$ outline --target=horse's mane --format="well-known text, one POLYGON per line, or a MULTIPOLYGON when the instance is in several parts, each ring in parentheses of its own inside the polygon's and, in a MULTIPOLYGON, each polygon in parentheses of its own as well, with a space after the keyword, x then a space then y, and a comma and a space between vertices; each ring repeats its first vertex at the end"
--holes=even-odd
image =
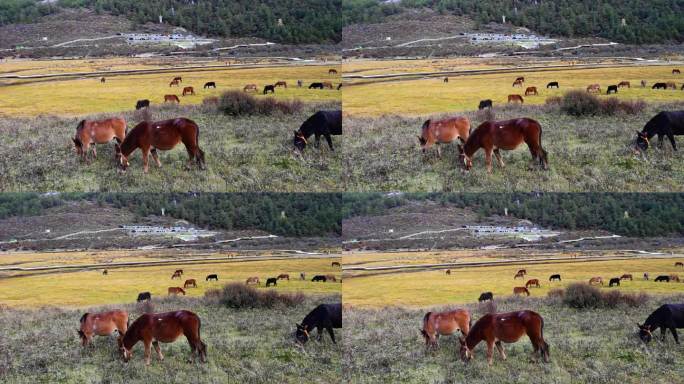
POLYGON ((142 134, 149 123, 148 121, 143 121, 134 127, 126 136, 120 146, 121 152, 124 156, 129 156, 137 147, 137 138, 142 134))
POLYGON ((310 137, 314 132, 317 125, 321 123, 321 120, 325 120, 326 117, 324 111, 319 111, 310 117, 303 123, 298 131, 301 134, 306 138, 310 137))
POLYGON ((324 315, 324 312, 327 312, 327 308, 324 303, 316 307, 316 308, 306 315, 301 324, 309 326, 309 330, 311 327, 317 323, 317 320, 316 323, 313 322, 324 315))
POLYGON ((81 324, 85 322, 86 319, 89 314, 89 312, 88 314, 87 312, 83 314, 79 321, 80 321, 81 324))

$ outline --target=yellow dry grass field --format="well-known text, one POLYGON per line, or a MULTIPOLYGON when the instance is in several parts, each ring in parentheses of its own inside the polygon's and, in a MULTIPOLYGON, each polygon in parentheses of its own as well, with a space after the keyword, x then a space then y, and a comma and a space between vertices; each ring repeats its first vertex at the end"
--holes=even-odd
MULTIPOLYGON (((279 87, 273 96, 279 99, 299 99, 305 101, 320 101, 339 100, 342 92, 335 89, 340 82, 340 75, 329 75, 327 70, 334 68, 340 71, 338 65, 283 65, 254 68, 227 67, 223 69, 210 71, 186 70, 152 74, 135 74, 106 76, 106 83, 100 83, 100 76, 92 77, 23 80, 0 80, 0 115, 6 116, 27 117, 43 114, 74 116, 110 112, 117 112, 134 109, 137 100, 149 99, 153 105, 163 103, 165 94, 178 95, 182 104, 200 104, 204 98, 218 95, 229 90, 242 90, 246 84, 256 84, 259 91, 256 97, 263 97, 262 92, 264 85, 273 84, 279 81, 287 81, 288 89, 279 87), (307 89, 309 84, 322 81, 332 82, 335 88, 322 90, 307 89), (181 76, 184 81, 177 87, 168 85, 175 76, 181 76), (182 96, 183 87, 192 86, 196 95, 182 96), (217 88, 203 89, 204 84, 210 81, 216 82, 217 88), (302 80, 305 85, 301 88, 297 87, 297 80, 302 80)), ((52 67, 53 62, 9 63, 0 63, 0 75, 18 71, 21 75, 66 72, 95 71, 106 69, 152 69, 166 66, 159 63, 127 63, 120 58, 110 62, 59 61, 57 67, 52 67)), ((197 65, 191 62, 182 65, 197 65)))
MULTIPOLYGON (((315 283, 310 281, 314 274, 334 274, 338 279, 342 277, 339 267, 332 268, 331 262, 341 260, 337 258, 315 259, 293 259, 249 261, 210 261, 200 264, 172 264, 160 266, 138 267, 110 268, 106 276, 102 274, 102 270, 79 270, 54 272, 18 273, 0 279, 0 305, 25 308, 41 306, 80 307, 105 304, 114 304, 135 302, 138 292, 149 291, 155 297, 166 296, 168 287, 183 287, 185 279, 197 279, 198 288, 186 288, 187 296, 201 296, 209 289, 220 288, 230 282, 245 282, 248 277, 257 276, 263 281, 259 287, 265 289, 266 277, 276 277, 283 272, 290 275, 290 281, 279 280, 276 290, 284 292, 301 292, 311 294, 323 294, 340 293, 342 284, 338 282, 315 283), (183 269, 184 273, 181 279, 170 279, 175 269, 183 269), (205 281, 206 275, 217 273, 220 281, 205 281), (308 278, 304 281, 299 279, 300 272, 304 272, 308 278)), ((87 254, 83 254, 82 264, 92 262, 93 258, 87 254)), ((33 255, 36 259, 45 259, 46 255, 38 253, 33 255)), ((107 252, 98 253, 97 261, 107 256, 107 252)), ((141 260, 142 254, 131 259, 127 257, 125 261, 141 260)), ((116 259, 118 251, 114 251, 112 257, 116 259)), ((60 264, 65 260, 53 263, 60 264)))
POLYGON ((411 307, 419 307, 448 304, 474 303, 482 292, 491 291, 497 297, 512 295, 513 287, 524 286, 528 279, 540 279, 541 288, 530 288, 531 296, 545 296, 551 288, 561 288, 572 282, 587 282, 592 276, 601 276, 605 281, 604 290, 617 289, 628 292, 645 292, 653 294, 672 294, 684 292, 684 283, 657 283, 652 280, 659 275, 679 274, 684 282, 684 269, 673 265, 682 258, 666 258, 662 259, 644 259, 580 262, 550 262, 546 264, 476 267, 451 270, 451 275, 445 275, 445 269, 412 272, 407 271, 379 274, 360 272, 345 272, 343 291, 345 304, 367 307, 400 306, 411 307), (623 280, 620 287, 608 288, 608 280, 626 273, 634 275, 634 281, 623 280), (514 279, 515 272, 524 267, 529 274, 523 279, 514 279), (562 282, 548 282, 551 274, 561 274, 562 282), (644 272, 650 273, 650 281, 644 281, 642 277, 644 272))

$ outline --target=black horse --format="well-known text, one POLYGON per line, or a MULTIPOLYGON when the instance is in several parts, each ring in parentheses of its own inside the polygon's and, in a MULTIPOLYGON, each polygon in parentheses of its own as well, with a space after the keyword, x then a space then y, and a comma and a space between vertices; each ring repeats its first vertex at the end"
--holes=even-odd
POLYGON ((138 100, 136 104, 136 110, 141 110, 139 109, 145 108, 150 106, 150 101, 147 99, 143 99, 145 100, 138 100))
POLYGON ((637 324, 639 328, 639 335, 642 341, 649 342, 652 338, 652 333, 660 328, 663 341, 665 340, 666 330, 669 329, 674 337, 676 343, 679 344, 678 336, 676 330, 678 328, 684 328, 684 304, 664 304, 654 311, 646 320, 642 325, 637 324))
POLYGON ((313 82, 315 83, 311 83, 311 85, 307 88, 312 89, 324 89, 324 86, 322 82, 313 82))
POLYGON ((306 280, 306 276, 304 272, 301 272, 300 275, 300 280, 306 280))
POLYGON ((321 341, 323 336, 322 329, 326 329, 331 337, 332 341, 336 344, 333 328, 342 328, 342 307, 340 302, 336 304, 319 304, 316 308, 306 315, 301 324, 296 324, 296 339, 299 343, 304 344, 309 340, 311 331, 316 327, 318 334, 318 341, 321 341))
POLYGON ((216 83, 212 81, 211 82, 207 82, 205 83, 203 88, 205 89, 210 88, 216 88, 216 83))
POLYGON ((342 88, 343 84, 341 83, 337 86, 337 90, 340 90, 342 88))
POLYGON ((277 286, 277 278, 268 278, 266 282, 266 287, 269 287, 271 285, 277 286))
POLYGON ((491 292, 484 292, 479 296, 478 301, 479 302, 487 301, 488 300, 492 301, 493 299, 493 293, 491 292))
POLYGON ((657 82, 659 83, 655 83, 652 87, 652 89, 667 89, 667 84, 663 82, 657 82))
POLYGON ((670 282, 670 276, 665 275, 661 275, 657 277, 656 277, 654 281, 657 282, 670 282))
POLYGON ((636 147, 644 151, 649 148, 649 140, 657 134, 659 147, 662 147, 663 141, 663 137, 667 136, 672 146, 673 150, 677 150, 674 135, 684 135, 684 111, 662 111, 648 121, 641 132, 637 132, 636 147))
POLYGON ((264 86, 263 92, 264 96, 266 94, 270 91, 271 93, 275 93, 275 86, 273 85, 268 85, 264 86))
POLYGON ((618 93, 618 86, 616 85, 609 85, 607 90, 607 94, 610 94, 612 90, 612 93, 618 93))
POLYGON ((561 281, 561 275, 559 274, 554 274, 550 276, 549 281, 553 281, 556 280, 561 281))
POLYGON ((478 106, 478 109, 481 110, 485 108, 492 108, 492 101, 491 99, 487 99, 485 100, 481 100, 478 106))
POLYGON ((612 287, 614 285, 620 286, 620 278, 611 278, 609 282, 609 287, 612 287))
POLYGON ((208 276, 207 274, 205 281, 213 280, 218 281, 218 278, 217 274, 209 274, 208 276))
POLYGON ((151 293, 149 292, 142 292, 141 294, 140 292, 137 298, 137 302, 139 302, 147 300, 151 300, 151 293))
POLYGON ((321 135, 325 137, 330 149, 334 151, 331 135, 342 135, 342 114, 341 110, 333 110, 331 111, 318 111, 306 120, 300 127, 299 131, 294 131, 294 145, 297 150, 303 151, 307 144, 307 139, 313 134, 316 139, 315 146, 318 147, 321 135))
POLYGON ((327 278, 323 275, 317 275, 313 277, 311 281, 314 282, 326 282, 327 280, 327 278))
POLYGON ((559 88, 559 83, 556 81, 552 81, 554 82, 549 82, 546 87, 547 89, 550 88, 559 88))

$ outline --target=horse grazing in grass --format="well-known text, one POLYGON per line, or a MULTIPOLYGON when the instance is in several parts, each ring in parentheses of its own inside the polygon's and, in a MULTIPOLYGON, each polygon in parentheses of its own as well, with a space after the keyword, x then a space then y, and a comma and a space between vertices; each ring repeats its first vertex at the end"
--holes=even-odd
POLYGON ((182 83, 183 79, 182 81, 182 77, 178 76, 176 77, 174 77, 173 81, 180 82, 178 83, 182 83))
POLYGON ((95 313, 85 313, 80 319, 80 327, 77 332, 81 340, 82 347, 85 347, 91 343, 94 335, 101 336, 106 336, 111 335, 115 330, 119 333, 117 341, 120 348, 122 339, 128 328, 128 312, 121 310, 112 310, 110 311, 95 313))
POLYGON ((337 268, 341 267, 341 266, 340 262, 332 262, 331 265, 331 267, 339 267, 337 268))
POLYGON ((337 278, 332 274, 325 274, 326 282, 328 281, 337 282, 337 278))
POLYGON ((326 276, 322 275, 315 275, 312 279, 311 281, 314 282, 326 282, 327 280, 326 276))
POLYGON ((274 85, 275 87, 279 87, 281 86, 285 88, 287 88, 287 84, 286 81, 277 81, 274 85))
POLYGON ((530 86, 532 87, 527 87, 525 92, 525 96, 534 95, 538 95, 538 92, 536 87, 534 86, 530 86))
POLYGON ((202 362, 206 362, 206 344, 202 342, 200 336, 201 320, 195 313, 185 310, 179 311, 160 313, 147 313, 142 315, 133 322, 123 338, 122 345, 122 353, 124 361, 128 362, 132 356, 132 349, 139 341, 143 341, 144 347, 145 364, 150 365, 151 346, 154 346, 156 352, 160 360, 164 360, 159 346, 159 342, 166 343, 172 343, 182 335, 186 337, 190 345, 193 361, 197 353, 202 362))
POLYGON ((180 104, 180 99, 175 95, 164 95, 164 103, 169 102, 174 102, 180 104))
POLYGON ((530 294, 529 290, 525 287, 514 287, 513 292, 514 295, 520 295, 525 294, 528 296, 530 296, 530 294))
POLYGON ((526 269, 519 269, 517 273, 524 275, 528 274, 527 273, 526 269))
POLYGON ((203 87, 204 89, 211 88, 216 88, 216 83, 213 81, 209 82, 206 82, 203 87))
POLYGON ((628 87, 626 88, 631 88, 631 85, 629 81, 622 81, 616 86, 619 88, 628 87))
POLYGON ((525 274, 524 272, 520 271, 519 271, 515 274, 514 279, 520 278, 524 278, 525 274))
POLYGON ((620 278, 620 280, 628 280, 633 281, 633 277, 632 274, 623 274, 620 278))
POLYGON ((263 93, 264 95, 268 93, 268 92, 273 93, 275 93, 275 86, 273 85, 266 85, 265 87, 264 85, 263 93))
POLYGON ((672 72, 673 76, 675 74, 681 74, 680 70, 678 69, 673 69, 672 72))
POLYGON ((448 336, 460 331, 464 337, 469 333, 471 321, 471 316, 468 310, 464 309, 456 309, 456 310, 441 312, 427 312, 423 319, 423 325, 420 331, 425 340, 426 348, 434 347, 438 347, 438 340, 439 336, 448 336))
POLYGON ((523 85, 523 81, 519 80, 521 79, 517 79, 513 82, 512 87, 522 87, 523 85))
POLYGON ((316 140, 315 143, 316 148, 319 148, 320 137, 324 136, 331 150, 334 151, 331 135, 342 135, 342 110, 325 110, 316 112, 305 121, 300 127, 298 131, 294 131, 293 145, 298 151, 302 152, 305 148, 308 142, 308 138, 313 134, 316 140))
POLYGON ((647 84, 648 83, 644 80, 640 80, 642 81, 640 83, 642 88, 645 88, 647 84))
POLYGON ((313 84, 312 82, 308 88, 309 89, 324 89, 324 86, 322 82, 314 82, 313 84))
POLYGON ((485 99, 487 100, 482 100, 480 101, 478 106, 478 110, 481 110, 485 108, 491 108, 493 107, 493 103, 491 99, 485 99))
POLYGON ((176 271, 172 274, 172 275, 171 279, 178 278, 180 279, 182 276, 182 272, 176 271))
POLYGON ((151 293, 149 292, 141 292, 143 293, 139 293, 137 297, 137 302, 141 302, 146 300, 149 301, 151 300, 151 293))
POLYGON ((620 286, 620 278, 611 278, 609 282, 609 287, 612 287, 614 285, 620 286))
POLYGON ((204 153, 199 146, 199 128, 195 122, 186 118, 177 118, 175 119, 153 122, 143 121, 131 130, 117 149, 117 154, 119 161, 119 169, 124 172, 129 166, 128 156, 138 148, 142 150, 144 172, 148 173, 148 157, 150 152, 157 166, 162 167, 156 150, 170 150, 181 142, 185 145, 189 158, 186 167, 189 167, 194 159, 197 163, 200 169, 205 169, 204 153))
POLYGON ((588 86, 586 90, 589 93, 599 93, 601 92, 600 85, 598 84, 592 84, 588 86))
POLYGON ((108 276, 108 270, 106 269, 105 268, 102 272, 102 274, 106 276, 107 274, 108 276))
POLYGON ((185 296, 186 294, 185 290, 183 288, 179 287, 168 287, 167 292, 168 295, 176 295, 181 294, 185 296))
POLYGON ((106 81, 105 77, 101 77, 100 82, 104 84, 106 81))
POLYGON ((258 90, 256 84, 247 84, 243 89, 244 93, 245 92, 251 91, 258 92, 258 90))
POLYGON ((561 275, 559 274, 554 274, 550 276, 549 281, 555 281, 553 280, 561 281, 561 275))
POLYGON ((329 69, 328 74, 330 75, 334 75, 338 74, 337 70, 335 69, 329 69))
POLYGON ((635 143, 636 148, 646 152, 650 144, 650 139, 657 134, 658 137, 658 146, 662 148, 664 136, 667 136, 672 146, 673 150, 677 150, 674 135, 684 135, 684 110, 680 111, 661 111, 648 121, 641 132, 637 132, 637 137, 635 143))
POLYGON ((448 269, 445 271, 446 275, 451 275, 451 271, 452 270, 448 269))
POLYGON ((616 93, 618 93, 618 86, 616 85, 609 85, 607 89, 607 94, 616 93))
POLYGON ((603 280, 601 277, 591 277, 589 281, 589 285, 598 284, 604 285, 603 280))
POLYGON ((671 283, 672 282, 680 282, 680 280, 679 276, 675 274, 670 274, 672 275, 669 275, 671 283))
POLYGON ((656 82, 652 87, 652 89, 667 89, 667 84, 663 82, 656 82))
POLYGON ((525 77, 524 77, 520 76, 522 77, 517 77, 515 81, 525 82, 525 77))
POLYGON ((441 152, 439 144, 448 144, 460 138, 467 141, 470 131, 470 122, 468 118, 464 116, 457 116, 439 120, 428 119, 424 122, 421 128, 421 134, 418 138, 423 154, 433 145, 437 143, 437 152, 439 157, 441 157, 441 152))
POLYGON ((195 95, 194 88, 192 87, 184 87, 182 94, 182 96, 185 96, 189 94, 191 95, 195 95))
POLYGON ((249 277, 246 281, 245 285, 254 284, 260 285, 260 279, 257 277, 249 277))
POLYGON ((670 276, 664 275, 659 275, 661 276, 657 276, 654 281, 657 282, 670 282, 670 276))
POLYGON ((207 274, 205 281, 208 281, 213 280, 218 281, 218 275, 216 274, 209 274, 208 276, 207 274))
POLYGON ((525 141, 528 147, 533 159, 539 163, 544 170, 548 169, 547 153, 542 147, 542 128, 538 122, 529 118, 519 118, 514 120, 484 122, 471 133, 467 141, 461 140, 463 144, 460 150, 460 159, 466 170, 472 169, 472 157, 480 148, 484 148, 487 172, 491 173, 492 167, 491 163, 492 153, 494 153, 501 167, 505 167, 500 154, 500 149, 507 150, 513 150, 525 141))
POLYGON ((183 269, 178 269, 174 271, 176 272, 174 273, 179 273, 181 276, 184 272, 183 269))
POLYGON ((326 88, 333 90, 333 86, 332 82, 327 81, 323 81, 325 82, 322 82, 323 87, 326 88))
POLYGON ((556 81, 552 81, 554 82, 549 82, 546 87, 547 89, 552 88, 559 88, 559 83, 556 81))
POLYGON ((518 312, 487 314, 482 317, 475 323, 466 337, 459 339, 461 344, 460 353, 461 359, 467 362, 473 358, 473 350, 483 339, 487 344, 487 364, 492 365, 493 349, 495 345, 504 361, 506 356, 501 342, 510 343, 517 342, 525 333, 529 337, 534 349, 535 354, 539 351, 545 364, 549 362, 549 347, 543 337, 544 320, 538 313, 528 310, 518 311, 518 312))
POLYGON ((268 287, 272 285, 275 286, 277 286, 277 278, 267 278, 266 285, 266 287, 268 287))
POLYGON ((177 79, 172 80, 169 84, 169 87, 175 86, 179 86, 179 82, 180 83, 177 79))
POLYGON ((277 276, 278 281, 279 280, 281 279, 289 281, 290 279, 290 278, 289 274, 281 274, 277 276))
POLYGON ((136 110, 139 110, 143 108, 149 108, 150 104, 150 102, 148 99, 144 99, 142 100, 138 100, 136 104, 136 110))
POLYGON ((197 288, 197 284, 195 279, 189 279, 184 282, 184 288, 188 288, 190 287, 197 288))
POLYGON ((684 268, 684 263, 680 262, 675 262, 674 266, 676 267, 680 267, 684 268))
POLYGON ((491 292, 485 292, 481 294, 478 299, 478 302, 481 302, 489 300, 489 301, 493 301, 493 293, 491 292))
POLYGON ((643 324, 637 324, 639 331, 639 337, 646 343, 650 342, 653 336, 653 333, 660 327, 662 340, 665 342, 666 332, 669 328, 673 336, 676 343, 679 344, 678 335, 676 329, 679 328, 684 328, 684 304, 665 304, 662 305, 649 315, 643 324))
POLYGON ((528 280, 525 286, 527 288, 534 286, 534 287, 541 288, 540 283, 538 279, 531 279, 529 280, 528 280))
POLYGON ((119 145, 125 139, 127 128, 125 119, 121 118, 111 118, 103 120, 95 121, 82 120, 78 124, 74 138, 72 140, 75 146, 77 153, 85 163, 87 161, 89 149, 92 149, 93 158, 96 158, 96 144, 105 144, 109 142, 114 138, 119 145))
POLYGON ((674 82, 667 82, 666 85, 667 89, 669 89, 676 90, 677 86, 676 88, 676 83, 674 82))
POLYGON ((342 306, 340 302, 335 304, 320 304, 304 317, 303 321, 296 325, 295 337, 298 343, 304 344, 309 341, 310 335, 314 328, 317 329, 318 341, 322 341, 323 336, 322 329, 327 330, 334 344, 336 344, 333 328, 342 328, 342 306))
POLYGON ((508 95, 507 100, 508 103, 516 102, 520 102, 520 104, 523 104, 524 102, 523 96, 515 94, 510 94, 512 95, 508 95))

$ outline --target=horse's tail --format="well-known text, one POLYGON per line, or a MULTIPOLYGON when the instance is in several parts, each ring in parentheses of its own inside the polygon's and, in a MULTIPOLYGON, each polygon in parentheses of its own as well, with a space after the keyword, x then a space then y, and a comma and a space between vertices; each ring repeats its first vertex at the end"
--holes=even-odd
POLYGON ((541 348, 542 357, 545 362, 548 362, 550 353, 550 348, 548 344, 545 340, 543 335, 544 321, 543 316, 541 319, 541 330, 540 328, 541 341, 540 350, 541 348))
POLYGON ((548 162, 548 155, 547 150, 543 149, 542 142, 542 136, 543 130, 540 125, 539 130, 539 154, 538 154, 540 165, 545 169, 546 169, 548 162))

